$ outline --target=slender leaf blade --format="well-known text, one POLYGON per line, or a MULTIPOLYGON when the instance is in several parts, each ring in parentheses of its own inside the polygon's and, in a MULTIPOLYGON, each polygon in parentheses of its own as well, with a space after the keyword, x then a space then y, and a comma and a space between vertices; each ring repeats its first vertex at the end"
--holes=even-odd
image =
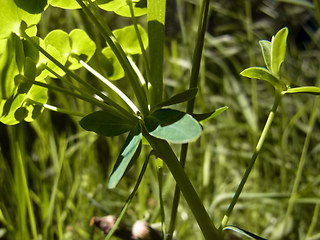
POLYGON ((103 111, 97 111, 90 114, 89 114, 80 120, 80 123, 81 127, 88 131, 92 131, 100 135, 107 136, 116 136, 124 133, 128 131, 133 128, 135 124, 119 117, 115 115, 111 112, 103 111))
POLYGON ((151 72, 150 85, 151 107, 160 103, 162 99, 163 87, 163 53, 164 45, 165 23, 165 19, 166 1, 160 0, 148 0, 147 10, 148 22, 149 49, 150 57, 150 70, 151 72))
POLYGON ((245 77, 252 78, 260 79, 268 82, 273 85, 275 89, 279 89, 284 90, 286 89, 286 84, 284 83, 276 77, 269 71, 265 68, 259 67, 251 67, 242 71, 240 74, 241 75, 245 77))
POLYGON ((197 120, 198 121, 203 121, 211 119, 216 117, 229 108, 230 107, 225 106, 223 107, 222 107, 211 112, 200 114, 191 114, 193 118, 197 120))
POLYGON ((312 86, 305 86, 301 87, 298 87, 290 88, 283 92, 286 94, 288 93, 289 94, 306 93, 307 94, 320 95, 320 87, 312 86))
POLYGON ((223 230, 231 230, 241 234, 242 235, 247 237, 251 239, 260 240, 268 240, 264 238, 263 238, 252 233, 248 231, 242 229, 236 226, 228 225, 230 226, 226 226, 223 230))
POLYGON ((271 42, 267 40, 263 40, 259 41, 259 42, 261 49, 263 55, 264 61, 268 70, 271 70, 271 42))
POLYGON ((198 88, 191 88, 183 92, 177 94, 173 96, 167 100, 164 101, 160 103, 155 106, 154 105, 154 109, 157 109, 162 107, 167 106, 173 105, 185 102, 190 100, 194 98, 196 95, 198 91, 198 88))
POLYGON ((176 110, 170 109, 160 109, 145 118, 145 124, 147 131, 148 129, 149 134, 157 138, 166 140, 167 141, 173 143, 181 144, 190 142, 194 141, 201 135, 202 129, 199 123, 190 115, 176 110))
POLYGON ((117 160, 111 175, 109 179, 108 188, 114 188, 118 183, 121 179, 128 168, 129 165, 132 160, 135 159, 135 154, 137 158, 141 149, 141 141, 142 137, 141 128, 139 124, 136 125, 136 126, 129 134, 117 160))
POLYGON ((288 33, 288 28, 283 28, 272 38, 271 45, 271 70, 274 75, 279 76, 280 70, 283 62, 284 62, 286 50, 286 44, 288 33))

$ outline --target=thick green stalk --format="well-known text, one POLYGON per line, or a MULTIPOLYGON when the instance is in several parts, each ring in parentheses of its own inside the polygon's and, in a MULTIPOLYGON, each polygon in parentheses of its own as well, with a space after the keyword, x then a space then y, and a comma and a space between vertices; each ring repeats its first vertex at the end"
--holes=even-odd
POLYGON ((155 138, 148 134, 146 130, 143 129, 143 135, 148 141, 153 148, 157 152, 157 156, 161 158, 165 162, 173 176, 175 180, 183 194, 192 212, 200 227, 205 239, 210 240, 214 239, 217 240, 223 240, 213 223, 203 205, 199 197, 186 174, 179 161, 175 155, 169 144, 165 141, 160 139, 155 138))
MULTIPOLYGON (((190 81, 189 85, 189 89, 194 88, 198 86, 199 78, 199 73, 200 67, 203 48, 208 16, 209 9, 209 5, 210 1, 208 0, 203 2, 201 7, 201 11, 198 29, 198 32, 196 44, 194 51, 192 62, 192 68, 190 81)), ((180 190, 178 186, 175 187, 174 197, 172 207, 170 222, 168 232, 168 240, 171 240, 174 232, 177 213, 179 203, 180 199, 180 190)), ((180 161, 182 168, 184 168, 187 156, 188 144, 183 144, 181 148, 180 161)), ((189 100, 187 104, 186 113, 193 113, 195 102, 195 97, 194 99, 189 100)))
POLYGON ((276 89, 275 94, 275 96, 274 103, 270 112, 267 120, 258 142, 255 149, 248 166, 235 193, 233 198, 224 216, 220 226, 218 230, 222 230, 227 224, 234 208, 238 200, 247 180, 253 168, 255 162, 260 152, 269 130, 271 126, 277 109, 280 103, 280 102, 282 95, 280 91, 276 89))

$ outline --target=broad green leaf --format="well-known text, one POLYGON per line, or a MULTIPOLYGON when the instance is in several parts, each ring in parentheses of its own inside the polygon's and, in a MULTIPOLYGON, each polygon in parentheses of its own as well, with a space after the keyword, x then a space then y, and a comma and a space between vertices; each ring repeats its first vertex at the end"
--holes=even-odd
MULTIPOLYGON (((128 6, 127 0, 96 0, 96 2, 101 9, 108 11, 112 11, 119 15, 126 17, 131 17, 129 5, 128 6)), ((139 1, 133 1, 133 7, 135 17, 145 15, 147 11, 147 0, 141 0, 139 1)))
POLYGON ((1 0, 0 15, 0 39, 6 38, 13 32, 19 35, 19 28, 21 21, 25 21, 28 27, 38 24, 40 20, 41 16, 41 12, 46 8, 47 4, 47 0, 30 1, 20 0, 1 0))
POLYGON ((112 173, 109 179, 108 188, 114 188, 118 183, 121 179, 126 171, 130 166, 128 165, 132 165, 132 161, 133 161, 139 156, 141 148, 141 137, 142 139, 141 129, 139 124, 137 124, 135 128, 131 130, 121 151, 119 157, 118 157, 116 162, 112 173))
POLYGON ((274 75, 279 76, 280 70, 283 62, 284 62, 286 50, 286 45, 288 32, 288 28, 283 28, 274 36, 272 37, 271 46, 271 70, 274 75))
POLYGON ((148 29, 149 42, 150 68, 151 73, 150 80, 150 95, 151 107, 158 104, 162 101, 163 95, 163 64, 164 60, 163 55, 164 50, 165 28, 166 1, 158 0, 149 0, 148 3, 148 15, 147 13, 148 29))
POLYGON ((78 4, 76 0, 52 0, 50 1, 50 5, 51 5, 55 7, 66 9, 77 9, 81 8, 79 4, 78 4))
POLYGON ((182 103, 188 101, 192 99, 196 96, 198 89, 199 88, 192 88, 180 93, 179 93, 173 96, 167 100, 162 102, 154 107, 154 109, 157 109, 166 106, 182 103))
POLYGON ((92 131, 100 135, 107 136, 116 136, 121 134, 127 132, 134 127, 135 123, 129 122, 115 115, 111 112, 102 111, 98 111, 90 114, 81 119, 80 122, 81 127, 88 131, 92 131))
POLYGON ((254 78, 264 80, 272 84, 275 89, 284 90, 286 89, 286 84, 284 83, 276 77, 269 71, 265 68, 257 67, 252 67, 246 69, 240 73, 242 76, 250 78, 254 78))
POLYGON ((160 109, 145 118, 145 125, 147 130, 149 134, 157 138, 163 139, 168 141, 168 142, 181 144, 190 142, 194 141, 201 135, 202 129, 199 123, 190 115, 176 110, 168 109, 160 109))
POLYGON ((15 86, 13 79, 18 74, 22 72, 24 62, 25 58, 23 48, 22 41, 16 34, 12 33, 8 39, 7 42, 4 54, 0 57, 0 99, 5 99, 10 97, 13 93, 15 86))
MULTIPOLYGON (((138 54, 142 54, 141 50, 136 33, 136 32, 133 25, 125 27, 113 31, 114 36, 116 37, 119 43, 125 52, 130 55, 138 54)), ((138 29, 141 36, 142 41, 145 48, 146 49, 148 45, 148 36, 144 29, 139 25, 138 24, 138 29)))
POLYGON ((310 86, 302 86, 304 87, 299 87, 289 88, 285 91, 282 93, 287 94, 287 93, 290 94, 304 93, 309 94, 320 95, 320 87, 310 86))
POLYGON ((26 88, 27 84, 22 80, 26 77, 20 75, 16 77, 21 79, 15 81, 20 83, 16 88, 15 92, 10 98, 6 99, 0 100, 0 121, 5 124, 10 125, 18 124, 20 122, 24 120, 29 122, 34 120, 42 113, 43 109, 39 104, 43 104, 46 103, 48 98, 47 93, 47 89, 34 85, 27 87, 26 88), (22 83, 25 87, 20 87, 22 83), (36 104, 32 101, 36 101, 38 104, 36 104))
POLYGON ((226 106, 220 108, 215 110, 216 111, 200 114, 191 114, 193 118, 200 122, 201 121, 203 121, 211 119, 216 117, 229 108, 226 106))
POLYGON ((107 47, 102 50, 102 55, 100 59, 100 63, 102 66, 107 76, 108 80, 114 81, 124 77, 125 75, 124 71, 121 65, 116 56, 110 47, 107 47))
POLYGON ((230 226, 232 225, 228 226, 227 226, 222 229, 225 230, 231 230, 236 232, 251 239, 260 240, 266 240, 266 239, 256 235, 248 231, 242 229, 236 226, 230 226))
POLYGON ((271 71, 271 42, 267 40, 263 40, 259 41, 259 42, 262 52, 265 64, 266 64, 267 69, 271 71))
POLYGON ((69 68, 72 70, 78 69, 82 66, 79 62, 79 60, 84 60, 82 61, 88 62, 91 58, 96 50, 96 46, 94 42, 90 39, 86 32, 80 29, 75 29, 69 34, 61 30, 54 30, 49 33, 44 40, 47 47, 52 46, 57 49, 60 53, 62 58, 62 64, 66 63, 69 68))

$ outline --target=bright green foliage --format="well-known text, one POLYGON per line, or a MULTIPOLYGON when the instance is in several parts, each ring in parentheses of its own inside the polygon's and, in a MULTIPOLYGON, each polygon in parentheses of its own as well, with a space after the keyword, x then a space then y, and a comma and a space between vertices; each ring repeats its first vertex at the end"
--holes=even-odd
POLYGON ((79 4, 75 1, 77 0, 50 0, 50 5, 53 5, 51 6, 67 9, 75 9, 80 8, 79 4))
MULTIPOLYGON (((127 0, 97 0, 96 2, 101 9, 108 11, 112 11, 121 16, 127 17, 131 17, 130 11, 129 4, 128 6, 127 0)), ((131 4, 133 4, 134 15, 137 16, 141 16, 147 13, 147 0, 141 0, 139 1, 135 1, 131 4)))
POLYGON ((126 121, 126 120, 119 117, 115 115, 111 112, 102 111, 98 111, 90 114, 84 117, 80 122, 81 127, 88 131, 93 131, 98 134, 100 135, 107 136, 116 136, 126 132, 130 130, 134 127, 134 123, 126 121))
POLYGON ((101 51, 102 53, 102 55, 100 59, 100 64, 102 65, 103 69, 106 73, 108 80, 114 81, 112 80, 117 80, 124 77, 125 75, 124 71, 120 63, 114 53, 110 47, 106 47, 101 51))
POLYGON ((93 55, 96 49, 95 43, 91 40, 85 31, 78 29, 74 29, 68 34, 61 30, 56 30, 52 31, 48 34, 44 40, 47 47, 50 45, 54 47, 60 52, 62 59, 63 65, 68 60, 67 65, 69 69, 74 70, 79 68, 82 66, 79 62, 79 60, 84 60, 82 61, 88 62, 93 55))
POLYGON ((267 40, 263 40, 259 41, 259 42, 262 52, 267 69, 271 71, 271 42, 267 40))
POLYGON ((286 50, 286 45, 288 33, 288 29, 287 28, 283 28, 274 36, 272 37, 271 44, 271 71, 272 71, 274 75, 279 76, 280 74, 280 70, 283 62, 284 62, 286 50))
POLYGON ((112 173, 109 179, 108 187, 110 188, 114 188, 118 183, 119 182, 130 165, 132 165, 135 159, 139 156, 141 148, 141 138, 142 140, 141 128, 139 124, 136 125, 136 126, 129 134, 124 145, 116 162, 112 173))
POLYGON ((25 21, 29 27, 37 24, 40 20, 41 16, 41 12, 46 8, 47 4, 46 0, 33 1, 13 0, 1 0, 0 17, 0 26, 1 24, 0 33, 0 39, 6 38, 13 32, 17 34, 19 33, 19 28, 21 21, 25 21))
MULTIPOLYGON (((134 27, 134 26, 131 25, 120 29, 114 30, 113 33, 116 38, 126 54, 133 55, 142 53, 141 50, 136 34, 134 27)), ((138 26, 139 31, 145 50, 148 46, 148 36, 144 29, 139 25, 138 26)))
POLYGON ((288 88, 285 92, 284 90, 285 95, 287 93, 291 94, 302 93, 304 93, 318 95, 320 94, 320 87, 310 86, 302 86, 304 87, 300 87, 288 88))
POLYGON ((23 41, 15 34, 13 32, 8 39, 6 49, 3 55, 1 56, 0 67, 1 76, 0 81, 1 85, 0 104, 0 121, 6 124, 11 125, 17 124, 21 121, 31 121, 38 117, 42 110, 41 104, 46 103, 47 101, 47 90, 37 86, 32 86, 28 80, 34 81, 36 77, 36 66, 32 59, 25 54, 23 41), (34 101, 38 102, 36 105, 34 101))
POLYGON ((163 139, 169 142, 179 144, 186 143, 194 141, 201 135, 202 129, 199 123, 190 115, 176 110, 170 109, 160 109, 145 118, 145 125, 150 135, 160 139, 163 139))
POLYGON ((286 85, 276 77, 269 71, 265 68, 259 67, 252 67, 246 69, 240 73, 243 76, 250 78, 255 78, 263 80, 268 82, 274 86, 274 88, 281 90, 285 90, 286 89, 286 85))

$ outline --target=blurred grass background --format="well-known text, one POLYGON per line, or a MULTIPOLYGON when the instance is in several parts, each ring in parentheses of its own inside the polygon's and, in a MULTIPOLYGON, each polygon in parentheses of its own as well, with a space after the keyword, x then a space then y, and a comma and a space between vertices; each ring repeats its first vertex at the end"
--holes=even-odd
MULTIPOLYGON (((218 117, 204 124, 204 132, 200 139, 189 147, 186 170, 209 212, 218 226, 244 172, 272 104, 274 90, 264 82, 242 78, 239 74, 243 69, 252 66, 264 66, 258 40, 269 39, 281 28, 287 26, 289 30, 287 53, 283 73, 292 83, 299 85, 319 85, 320 36, 318 12, 311 1, 248 0, 232 1, 213 0, 211 9, 200 76, 200 87, 196 102, 196 113, 210 111, 223 106, 229 106, 228 110, 218 117)), ((117 216, 133 188, 145 157, 150 149, 145 147, 137 163, 114 190, 107 190, 107 180, 125 137, 104 138, 82 130, 78 124, 79 118, 52 112, 45 111, 37 121, 13 126, 0 125, 0 239, 32 239, 34 235, 41 239, 104 239, 103 233, 89 225, 91 217, 112 214, 117 216)), ((318 218, 320 202, 320 141, 318 101, 314 95, 293 95, 284 97, 264 147, 231 218, 230 223, 269 239, 320 239, 320 222, 318 218), (298 188, 294 197, 290 197, 295 183, 298 188), (311 114, 316 121, 310 123, 311 114), (298 168, 302 174, 299 179, 298 168)), ((196 32, 200 1, 186 0, 177 0, 167 2, 165 62, 165 97, 187 90, 191 66, 191 56, 196 32)), ((129 226, 141 218, 156 226, 161 222, 156 167, 155 163, 151 161, 138 192, 123 221, 129 226)), ((67 11, 50 7, 43 15, 39 28, 39 36, 43 38, 49 31, 59 28, 68 32, 75 28, 84 28, 97 45, 97 52, 106 45, 95 28, 86 18, 80 10, 67 11)), ((179 209, 176 239, 202 239, 202 235, 183 197, 179 209)), ((95 110, 91 105, 64 95, 50 92, 50 104, 88 114, 95 110)), ((170 214, 174 183, 169 171, 165 167, 163 193, 167 225, 170 214)), ((118 17, 111 13, 104 13, 105 21, 114 29, 130 24, 130 19, 118 17)), ((124 79, 116 82, 129 96, 132 92, 124 79)), ((98 54, 89 63, 103 73, 98 54)), ((90 74, 80 69, 79 74, 93 84, 98 84, 90 74)), ((226 239, 245 239, 228 232, 226 239)), ((146 27, 146 17, 140 17, 139 22, 146 27)), ((142 61, 138 56, 134 58, 142 69, 142 61)), ((185 109, 184 105, 175 108, 185 109)))

